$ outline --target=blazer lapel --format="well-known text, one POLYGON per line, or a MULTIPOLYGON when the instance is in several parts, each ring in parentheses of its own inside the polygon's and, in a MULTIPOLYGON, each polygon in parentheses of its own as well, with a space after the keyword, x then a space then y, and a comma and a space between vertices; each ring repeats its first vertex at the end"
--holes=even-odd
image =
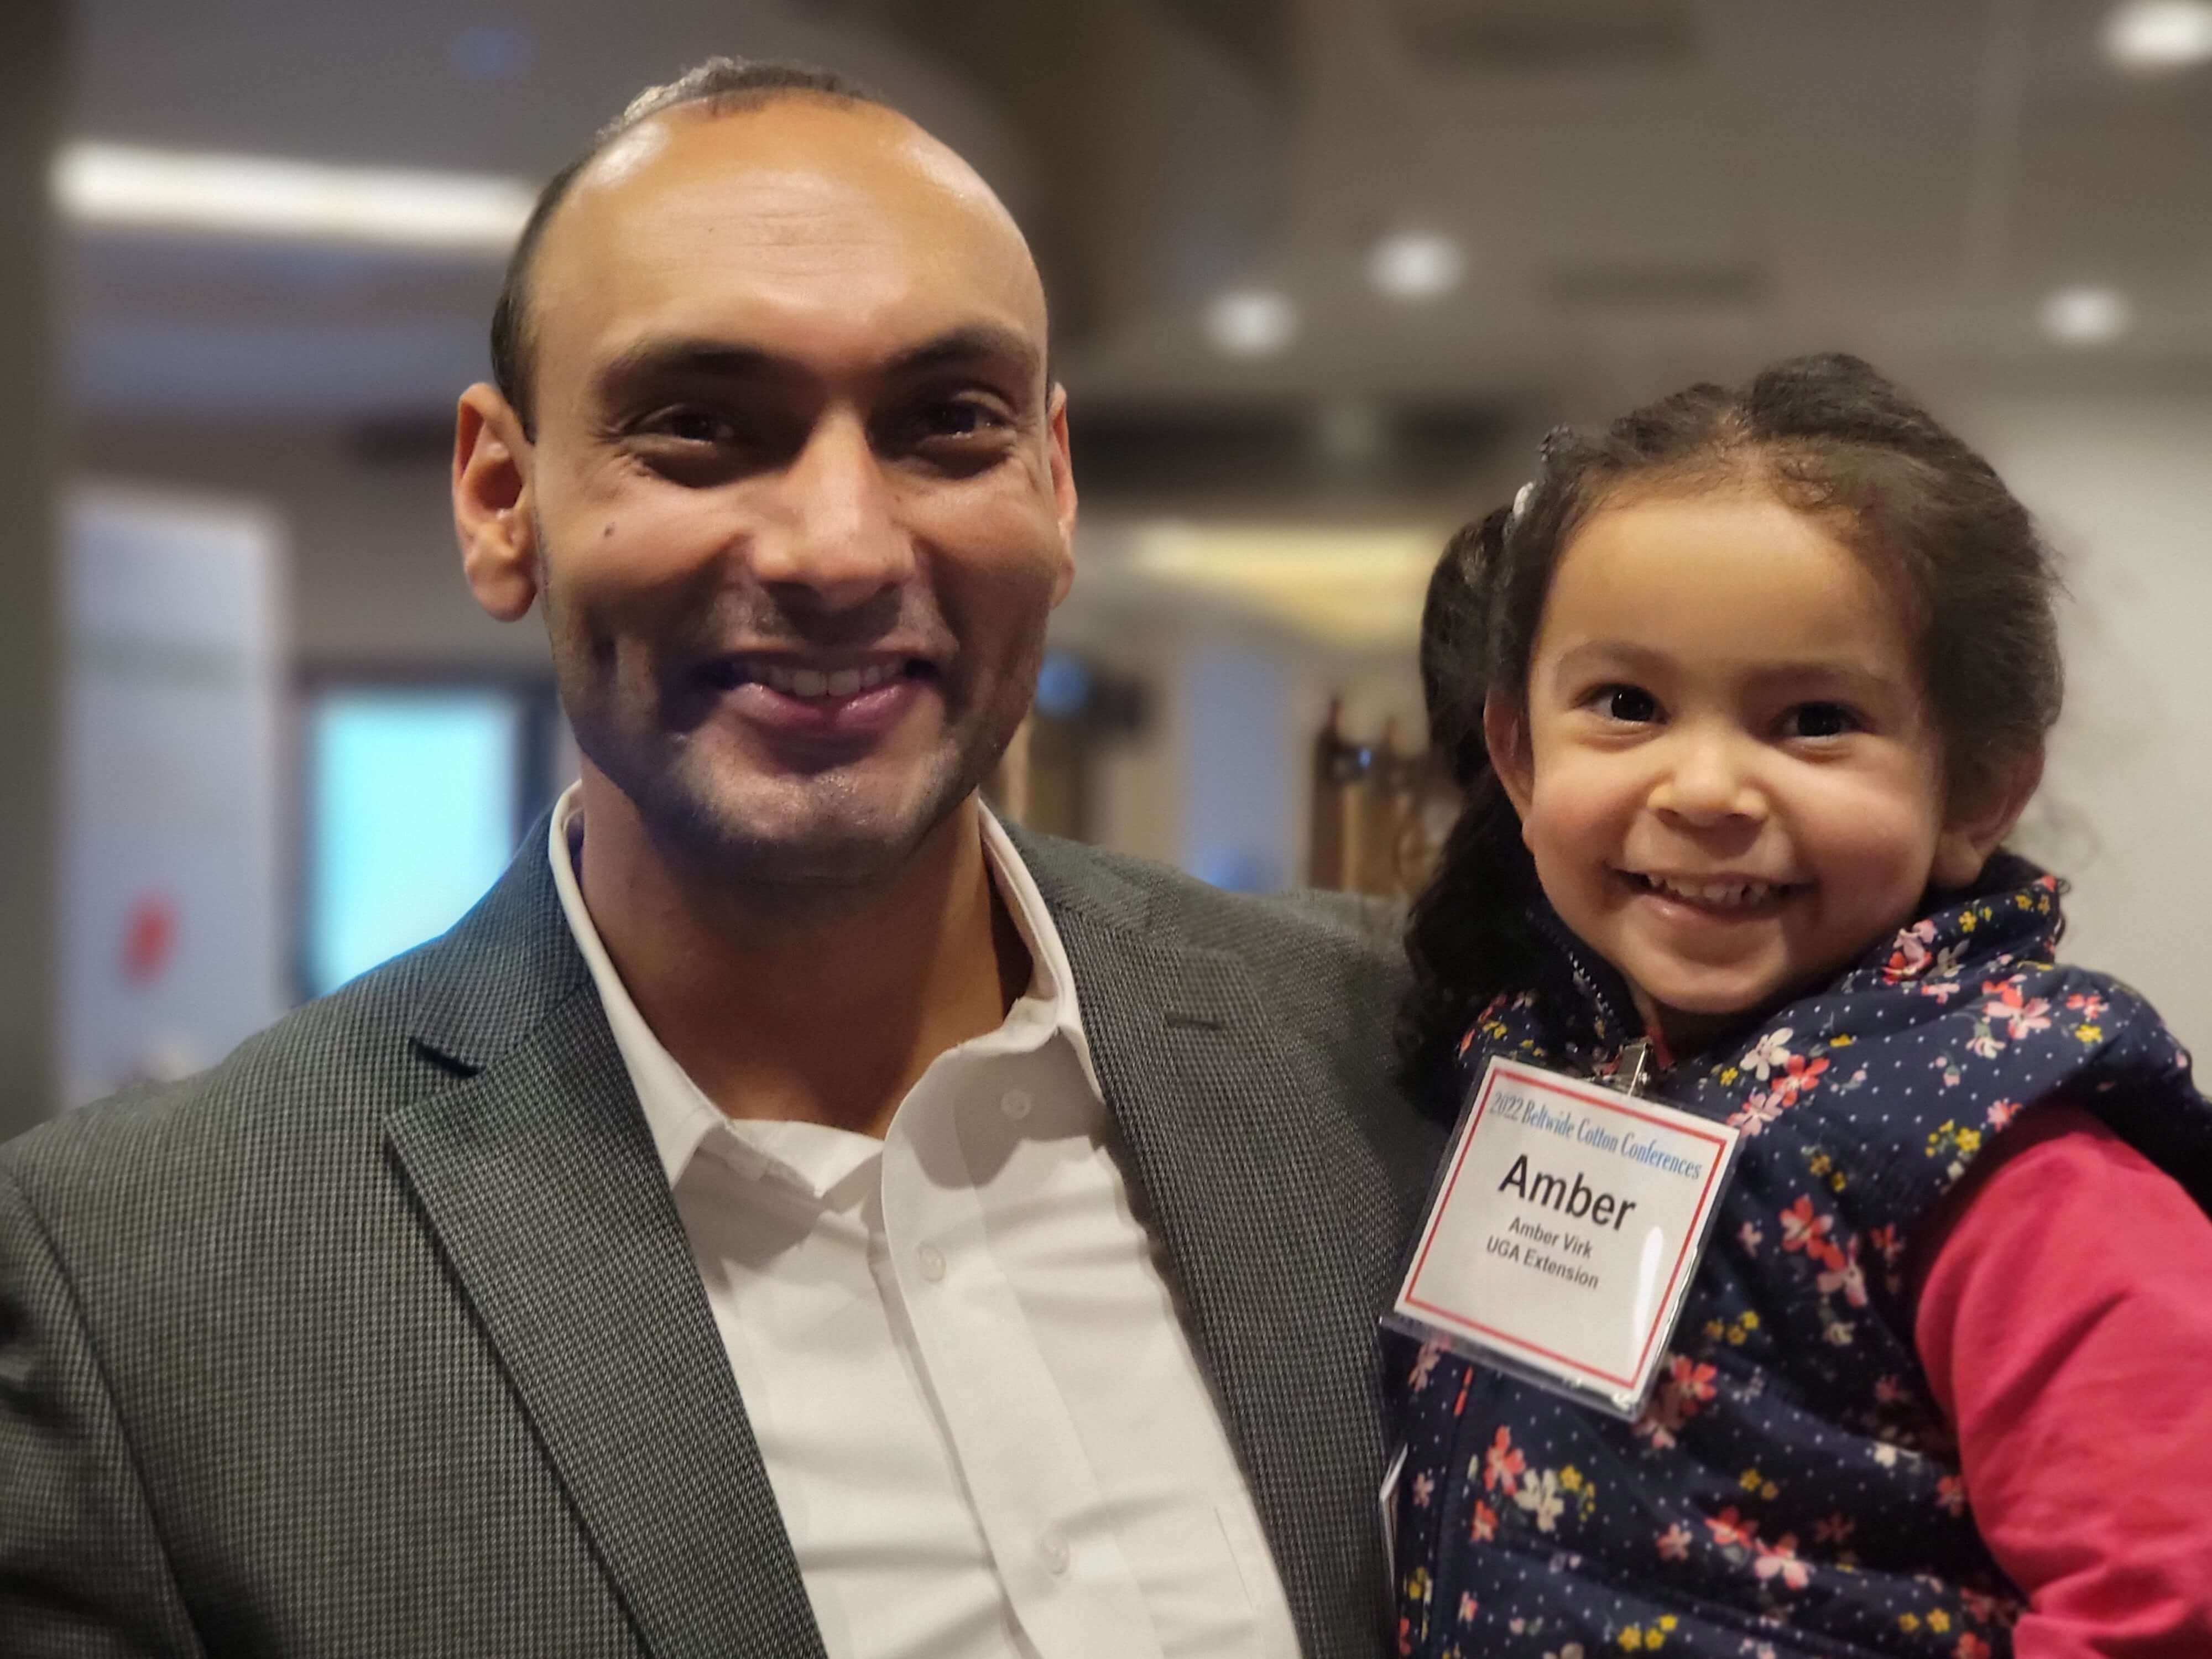
POLYGON ((386 1136, 424 1216, 648 1651, 662 1659, 702 1659, 739 1652, 823 1653, 797 1565, 672 1198, 601 1006, 571 941, 546 869, 543 824, 501 888, 438 951, 451 971, 476 978, 441 997, 433 958, 417 1040, 456 1070, 483 1061, 477 1074, 401 1109, 386 1120, 386 1136), (504 994, 481 989, 506 974, 504 994))
POLYGON ((1373 1653, 1386 1581, 1376 1504, 1382 1469, 1374 1401, 1372 1346, 1376 1316, 1395 1262, 1402 1204, 1349 1121, 1355 1108, 1309 1045, 1291 1041, 1267 1014, 1249 972, 1233 955, 1187 945, 1156 931, 1127 929, 1075 908, 1055 916, 1078 982, 1085 1027, 1139 1210, 1152 1228, 1246 1473, 1307 1655, 1373 1653))

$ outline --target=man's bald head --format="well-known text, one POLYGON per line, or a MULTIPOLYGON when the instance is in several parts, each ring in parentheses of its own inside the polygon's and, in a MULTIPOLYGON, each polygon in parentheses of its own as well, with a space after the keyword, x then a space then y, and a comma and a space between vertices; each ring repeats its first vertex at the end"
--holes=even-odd
POLYGON ((674 110, 696 106, 702 115, 729 114, 791 98, 896 113, 896 107, 863 85, 832 71, 781 60, 750 61, 719 56, 708 58, 670 83, 647 88, 595 137, 590 149, 554 175, 542 189, 511 255, 490 325, 490 362, 495 383, 520 420, 526 434, 534 431, 532 275, 544 233, 580 178, 647 124, 674 110))

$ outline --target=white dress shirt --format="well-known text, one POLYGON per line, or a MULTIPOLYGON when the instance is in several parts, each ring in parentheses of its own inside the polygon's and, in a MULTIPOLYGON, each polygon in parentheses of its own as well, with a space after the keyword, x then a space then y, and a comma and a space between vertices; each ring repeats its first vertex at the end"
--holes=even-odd
POLYGON ((1032 982, 999 1028, 939 1055, 897 1107, 883 1140, 810 1122, 728 1119, 708 1101, 643 1023, 599 940, 574 871, 583 831, 578 789, 556 808, 550 852, 564 912, 595 981, 671 1186, 828 1652, 836 1659, 1056 1659, 1190 1656, 1292 1659, 1298 1650, 1285 1599, 1242 1474, 1106 1139, 1106 1119, 1062 943, 1018 853, 988 811, 980 812, 988 867, 1032 960, 1032 982))

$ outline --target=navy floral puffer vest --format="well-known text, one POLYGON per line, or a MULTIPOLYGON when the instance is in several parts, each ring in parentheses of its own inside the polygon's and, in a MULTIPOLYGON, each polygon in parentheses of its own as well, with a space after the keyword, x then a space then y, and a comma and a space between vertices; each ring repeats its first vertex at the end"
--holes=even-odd
MULTIPOLYGON (((1977 1534, 1954 1443, 1917 1361, 1905 1279, 1908 1250, 1929 1212, 2020 1111, 2059 1099, 2092 1109, 2206 1202, 2212 1195, 2212 1111, 2191 1084, 2189 1059, 2147 1004, 2111 979, 2055 963, 2060 885, 2020 860, 1999 858, 1972 893, 1895 935, 1825 991, 1790 1005, 1748 1036, 1652 1079, 1651 1096, 1746 1131, 1736 1172, 1644 1415, 1631 1425, 1393 1333, 1382 1337, 1386 1402, 1406 1462, 1395 1498, 1399 1652, 1482 1659, 1580 1659, 1647 1652, 1776 1658, 1845 1654, 1985 1659, 2007 1653, 2019 1601, 1977 1534)), ((1492 1002, 1462 1044, 1458 1094, 1499 1054, 1573 1074, 1606 1077, 1638 1029, 1624 982, 1546 915, 1552 957, 1537 985, 1492 1002)))

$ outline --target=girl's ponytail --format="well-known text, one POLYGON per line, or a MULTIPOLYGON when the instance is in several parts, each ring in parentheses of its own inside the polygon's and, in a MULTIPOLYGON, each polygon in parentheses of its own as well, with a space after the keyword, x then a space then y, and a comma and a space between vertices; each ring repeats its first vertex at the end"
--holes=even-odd
POLYGON ((1524 971, 1532 957, 1525 913, 1538 892, 1534 865, 1522 841, 1518 817, 1490 762, 1482 722, 1499 634, 1495 606, 1506 568, 1507 540, 1526 513, 1503 507, 1455 534, 1431 577, 1422 615, 1419 662, 1431 744, 1462 795, 1463 806, 1444 843, 1432 878, 1412 907, 1405 939, 1414 984, 1401 1011, 1399 1041, 1401 1076, 1410 1089, 1431 1087, 1449 1071, 1445 1063, 1475 1008, 1524 971))

